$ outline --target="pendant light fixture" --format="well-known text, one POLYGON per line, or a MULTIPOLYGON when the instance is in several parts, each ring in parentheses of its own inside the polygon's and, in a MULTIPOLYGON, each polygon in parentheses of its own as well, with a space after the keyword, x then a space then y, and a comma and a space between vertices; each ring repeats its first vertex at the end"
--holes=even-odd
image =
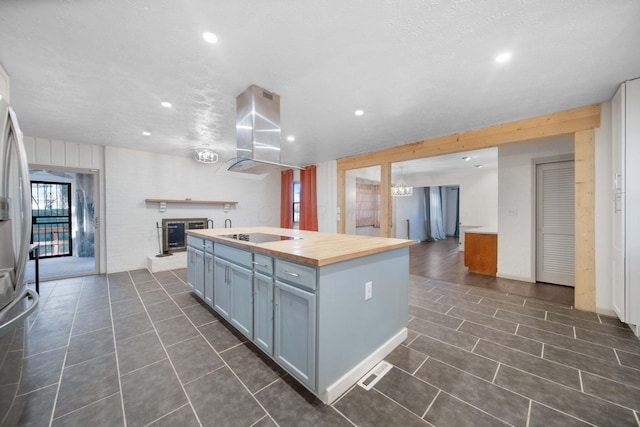
POLYGON ((401 175, 399 181, 395 184, 392 185, 391 192, 391 196, 411 196, 413 193, 413 187, 409 186, 404 179, 402 172, 402 167, 401 169, 401 175))
POLYGON ((197 162, 212 164, 218 162, 218 154, 209 148, 205 147, 195 148, 195 155, 194 157, 197 162))

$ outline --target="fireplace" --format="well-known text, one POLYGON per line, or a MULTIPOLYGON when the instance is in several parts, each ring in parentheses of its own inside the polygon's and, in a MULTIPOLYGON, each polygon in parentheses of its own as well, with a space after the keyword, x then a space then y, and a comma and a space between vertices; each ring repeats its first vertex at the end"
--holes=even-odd
POLYGON ((186 235, 186 231, 197 229, 206 229, 208 224, 207 218, 170 218, 162 220, 163 240, 163 253, 169 253, 186 251, 187 242, 186 235))

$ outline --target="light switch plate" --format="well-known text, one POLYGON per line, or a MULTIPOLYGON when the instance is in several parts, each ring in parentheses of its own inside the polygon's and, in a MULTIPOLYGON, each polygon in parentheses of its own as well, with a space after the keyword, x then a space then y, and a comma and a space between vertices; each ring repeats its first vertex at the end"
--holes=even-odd
POLYGON ((368 300, 372 298, 372 282, 370 281, 366 283, 365 284, 365 300, 368 300))

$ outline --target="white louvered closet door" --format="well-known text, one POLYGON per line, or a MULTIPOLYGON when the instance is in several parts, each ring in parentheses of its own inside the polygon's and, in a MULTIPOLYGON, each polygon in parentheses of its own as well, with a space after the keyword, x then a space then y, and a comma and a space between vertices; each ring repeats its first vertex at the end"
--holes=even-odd
POLYGON ((570 286, 574 286, 574 246, 575 242, 574 211, 575 190, 573 161, 563 161, 559 162, 538 164, 536 168, 536 231, 536 281, 570 286))

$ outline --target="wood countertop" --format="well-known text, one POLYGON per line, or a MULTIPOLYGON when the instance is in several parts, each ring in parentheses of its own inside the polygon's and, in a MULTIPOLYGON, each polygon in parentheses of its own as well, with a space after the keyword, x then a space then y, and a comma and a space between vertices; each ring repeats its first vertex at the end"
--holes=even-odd
POLYGON ((188 230, 188 234, 259 252, 316 266, 321 266, 339 262, 409 246, 416 243, 412 240, 328 233, 269 227, 237 227, 233 228, 220 228, 197 230, 188 230), (222 236, 232 234, 249 234, 251 233, 262 233, 283 236, 295 237, 299 239, 259 243, 246 242, 222 236))
POLYGON ((463 231, 466 233, 469 234, 497 234, 497 230, 495 228, 491 227, 474 227, 476 228, 471 228, 463 231))

